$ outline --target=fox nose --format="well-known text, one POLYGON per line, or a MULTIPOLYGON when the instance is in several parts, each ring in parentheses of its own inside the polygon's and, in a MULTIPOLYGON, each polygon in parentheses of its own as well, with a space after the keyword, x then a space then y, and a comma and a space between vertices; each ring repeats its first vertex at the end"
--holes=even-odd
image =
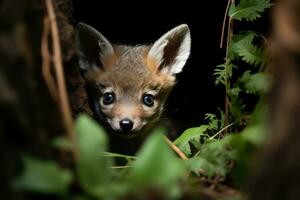
POLYGON ((126 119, 122 119, 120 122, 120 126, 122 131, 127 132, 131 131, 133 127, 133 123, 130 119, 124 118, 126 119))

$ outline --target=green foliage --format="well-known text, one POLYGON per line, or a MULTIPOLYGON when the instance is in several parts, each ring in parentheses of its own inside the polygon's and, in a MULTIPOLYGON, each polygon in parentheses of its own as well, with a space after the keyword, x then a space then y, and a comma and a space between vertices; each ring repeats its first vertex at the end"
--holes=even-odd
POLYGON ((178 186, 178 182, 183 176, 185 172, 185 166, 182 160, 179 159, 171 150, 163 140, 163 136, 157 133, 152 134, 143 147, 138 153, 137 157, 140 159, 133 163, 132 169, 129 176, 129 180, 131 181, 134 188, 138 190, 144 187, 155 186, 163 189, 167 196, 172 197, 177 197, 180 195, 178 186))
POLYGON ((100 126, 85 115, 82 115, 77 119, 75 128, 78 135, 79 154, 78 157, 77 166, 78 174, 81 185, 86 192, 96 197, 100 198, 107 197, 112 191, 111 185, 109 184, 112 174, 108 167, 112 165, 112 160, 108 157, 103 156, 102 152, 107 151, 107 139, 106 135, 100 126))
POLYGON ((225 176, 228 170, 228 166, 227 161, 228 160, 227 153, 224 149, 223 145, 221 144, 220 140, 216 140, 210 143, 203 144, 199 150, 199 153, 197 154, 189 160, 189 164, 190 170, 194 172, 195 174, 199 175, 200 170, 202 170, 204 175, 206 175, 210 180, 214 175, 218 175, 225 176))
MULTIPOLYGON (((188 162, 189 169, 197 175, 201 172, 205 175, 210 179, 215 175, 224 176, 227 174, 232 173, 238 186, 244 184, 247 177, 249 173, 249 169, 252 165, 251 164, 251 156, 255 153, 256 149, 262 145, 266 139, 266 135, 267 136, 265 127, 263 125, 263 120, 258 123, 254 123, 246 128, 241 133, 237 134, 230 134, 226 136, 221 140, 213 139, 208 138, 198 149, 198 153, 191 157, 188 162), (229 163, 230 161, 234 161, 235 165, 234 169, 230 168, 229 163)), ((257 113, 256 116, 264 115, 264 110, 259 106, 256 110, 257 113)), ((255 119, 252 120, 255 122, 255 119)))
POLYGON ((253 32, 245 32, 238 35, 234 36, 231 42, 231 45, 229 49, 229 55, 238 55, 242 60, 251 65, 256 66, 257 66, 263 63, 263 52, 262 48, 260 48, 253 44, 256 34, 253 32))
MULTIPOLYGON (((266 60, 263 48, 257 45, 264 37, 258 37, 259 34, 252 31, 242 31, 234 35, 230 34, 233 32, 232 27, 232 23, 229 23, 228 30, 229 34, 227 39, 228 45, 226 49, 226 54, 225 63, 217 66, 214 71, 216 85, 223 85, 226 93, 225 101, 226 101, 224 110, 226 111, 225 116, 226 121, 225 126, 229 123, 235 123, 235 126, 231 128, 231 130, 238 131, 242 129, 248 122, 251 111, 246 102, 248 97, 252 96, 258 97, 268 91, 270 83, 270 79, 263 71, 266 60), (240 78, 236 73, 236 71, 243 74, 240 78)), ((263 11, 271 6, 270 1, 268 0, 241 0, 237 6, 231 4, 228 15, 231 22, 233 19, 240 20, 252 21, 258 18, 263 11)))
MULTIPOLYGON (((188 162, 189 169, 197 175, 200 173, 206 176, 210 179, 215 175, 224 176, 228 174, 234 175, 236 183, 237 182, 242 184, 248 174, 248 168, 250 166, 251 157, 255 151, 263 142, 266 135, 262 125, 263 119, 257 120, 257 123, 248 126, 249 120, 253 121, 254 116, 251 120, 251 112, 247 106, 245 95, 250 95, 258 97, 267 92, 270 85, 270 79, 262 70, 266 63, 263 48, 257 45, 261 38, 256 33, 248 31, 243 31, 235 35, 228 35, 228 46, 226 50, 226 57, 224 63, 216 66, 213 74, 215 77, 215 85, 224 85, 226 93, 226 105, 228 105, 228 113, 221 112, 221 120, 214 114, 206 114, 205 119, 209 121, 205 131, 200 132, 198 128, 191 128, 184 132, 174 143, 190 158, 188 162), (243 74, 239 78, 235 73, 237 70, 243 74), (226 129, 228 133, 223 139, 221 136, 226 129), (230 167, 229 163, 235 162, 234 168, 230 167), (192 147, 197 153, 192 154, 192 147), (195 144, 194 136, 199 144, 195 144), (200 135, 202 139, 201 144, 199 139, 200 135), (225 117, 228 121, 225 124, 225 117)), ((271 5, 269 0, 240 0, 237 6, 231 4, 228 15, 230 21, 235 20, 239 20, 252 21, 260 17, 262 12, 271 5)), ((228 27, 228 33, 232 32, 231 28, 232 22, 228 27)), ((263 108, 259 114, 263 116, 263 108)))
POLYGON ((222 129, 224 126, 224 113, 221 109, 220 112, 220 118, 217 117, 217 115, 210 113, 206 113, 205 116, 205 120, 208 120, 208 125, 210 130, 214 132, 214 131, 222 129))
POLYGON ((219 127, 219 121, 216 115, 211 113, 206 113, 205 115, 205 119, 208 120, 209 120, 209 125, 210 129, 217 130, 219 127))
POLYGON ((217 68, 214 70, 214 74, 212 74, 216 77, 215 82, 216 85, 222 84, 225 85, 227 80, 231 78, 232 76, 232 71, 234 67, 234 65, 230 63, 223 63, 225 64, 221 64, 215 67, 217 68))
MULTIPOLYGON (((134 193, 147 188, 152 187, 161 189, 165 197, 173 199, 180 196, 179 182, 186 172, 186 166, 184 162, 178 158, 166 144, 162 135, 160 134, 164 130, 158 130, 149 137, 139 152, 136 157, 107 152, 107 137, 103 130, 99 125, 86 115, 80 115, 77 120, 75 126, 78 137, 78 147, 79 153, 75 172, 67 170, 60 169, 56 163, 52 161, 45 161, 26 156, 23 157, 25 168, 22 174, 14 181, 14 185, 17 189, 48 194, 56 194, 66 196, 70 190, 70 185, 74 176, 78 178, 79 184, 85 193, 71 197, 75 199, 89 199, 90 196, 94 199, 106 199, 111 200, 118 199, 127 194, 134 193), (120 166, 120 168, 113 166, 113 159, 117 157, 126 158, 132 166, 120 166)), ((55 147, 67 150, 74 146, 67 138, 58 138, 53 141, 55 147)))
POLYGON ((177 138, 174 142, 174 144, 180 148, 186 155, 191 155, 191 147, 189 143, 191 143, 196 146, 199 146, 200 144, 200 137, 205 135, 205 132, 209 126, 205 125, 200 125, 202 126, 188 129, 182 133, 180 137, 177 138))
POLYGON ((67 192, 73 178, 72 173, 68 170, 60 168, 55 162, 51 161, 43 161, 24 154, 23 159, 24 171, 13 183, 14 187, 19 190, 33 191, 33 192, 53 194, 63 195, 67 192))
POLYGON ((263 72, 260 72, 253 74, 248 70, 246 71, 245 71, 241 78, 239 78, 235 85, 231 90, 232 90, 232 95, 237 96, 242 91, 249 94, 260 94, 265 93, 269 90, 271 81, 269 76, 267 76, 267 74, 263 72))
POLYGON ((232 3, 229 9, 229 15, 232 19, 241 20, 245 19, 247 21, 252 21, 257 19, 257 18, 261 17, 261 13, 264 12, 265 9, 270 8, 271 4, 270 5, 270 0, 240 0, 239 4, 236 6, 233 4, 232 3))

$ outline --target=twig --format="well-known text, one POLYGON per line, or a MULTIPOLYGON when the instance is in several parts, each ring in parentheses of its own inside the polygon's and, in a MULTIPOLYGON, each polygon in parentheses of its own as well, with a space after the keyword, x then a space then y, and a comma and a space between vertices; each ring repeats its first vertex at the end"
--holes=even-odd
POLYGON ((52 76, 50 70, 50 56, 48 43, 49 27, 49 18, 46 16, 44 19, 44 23, 41 43, 41 47, 42 65, 42 74, 49 91, 53 99, 56 101, 58 100, 57 97, 57 88, 55 82, 55 81, 52 76))
POLYGON ((114 166, 108 167, 111 169, 121 169, 130 168, 133 166, 128 165, 124 165, 126 166, 114 166))
POLYGON ((172 142, 166 137, 164 137, 165 140, 168 145, 178 154, 180 158, 184 160, 188 160, 188 159, 184 153, 172 142))
MULTIPOLYGON (((227 75, 229 59, 228 57, 229 55, 229 46, 232 39, 233 31, 233 22, 231 17, 229 17, 228 27, 227 36, 226 53, 226 63, 225 68, 226 66, 225 86, 225 96, 226 94, 225 101, 225 115, 224 124, 226 127, 229 123, 230 101, 228 93, 230 89, 230 81, 228 76, 227 75)), ((235 5, 235 0, 230 0, 231 4, 235 5)), ((225 129, 225 134, 227 134, 227 129, 225 129)))
POLYGON ((67 132, 68 136, 74 145, 72 150, 74 158, 77 159, 78 154, 77 151, 77 143, 76 136, 74 132, 74 124, 69 103, 68 96, 66 90, 66 88, 62 62, 61 49, 59 37, 59 33, 56 21, 56 17, 54 11, 53 5, 52 4, 52 0, 45 0, 48 14, 50 22, 51 34, 52 38, 53 50, 53 54, 54 58, 53 60, 57 82, 58 88, 58 97, 60 109, 65 127, 67 132))
POLYGON ((233 123, 230 124, 223 128, 215 134, 213 136, 209 137, 209 140, 212 140, 213 139, 221 133, 226 130, 233 125, 235 124, 233 123))
POLYGON ((226 21, 229 8, 231 1, 232 0, 228 0, 227 7, 226 5, 226 10, 224 14, 222 29, 220 44, 220 47, 222 50, 223 46, 224 36, 226 21))
POLYGON ((112 157, 117 157, 124 158, 130 160, 130 159, 135 160, 138 158, 134 156, 132 156, 121 154, 109 152, 103 152, 103 156, 112 157))

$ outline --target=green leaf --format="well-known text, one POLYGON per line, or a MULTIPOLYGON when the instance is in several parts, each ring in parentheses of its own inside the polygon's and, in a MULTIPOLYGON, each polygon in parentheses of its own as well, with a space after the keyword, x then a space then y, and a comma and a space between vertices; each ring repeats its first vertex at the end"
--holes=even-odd
POLYGON ((226 64, 222 64, 215 67, 217 68, 215 69, 213 74, 216 78, 215 80, 215 84, 217 85, 221 84, 226 85, 226 80, 229 80, 232 76, 232 70, 234 67, 234 65, 230 63, 224 63, 226 64))
POLYGON ((231 88, 230 91, 230 96, 234 96, 237 97, 240 93, 241 92, 243 91, 240 87, 235 85, 235 87, 231 88))
POLYGON ((79 151, 78 163, 77 164, 80 183, 85 191, 94 196, 101 199, 108 196, 110 191, 111 172, 108 167, 112 165, 112 161, 110 157, 103 156, 103 152, 107 150, 107 138, 105 134, 103 129, 94 121, 86 115, 80 115, 76 121, 75 129, 78 135, 79 151))
POLYGON ((263 52, 261 48, 259 48, 253 44, 254 39, 257 35, 253 32, 245 32, 245 33, 238 35, 234 36, 233 40, 231 41, 230 48, 230 54, 236 54, 242 58, 242 60, 249 64, 256 66, 257 66, 263 63, 263 52))
POLYGON ((213 130, 217 130, 219 127, 219 121, 216 115, 211 113, 206 113, 205 115, 205 119, 209 121, 209 128, 213 130))
POLYGON ((267 136, 266 132, 267 132, 266 128, 261 124, 257 124, 259 125, 254 125, 247 127, 244 131, 243 129, 242 133, 241 133, 243 137, 244 137, 246 141, 252 143, 254 145, 259 146, 263 144, 266 140, 267 136))
POLYGON ((129 177, 133 185, 136 189, 147 186, 157 186, 164 189, 165 192, 172 196, 178 196, 178 182, 183 176, 185 171, 185 167, 184 162, 177 157, 166 144, 162 135, 156 132, 151 135, 138 153, 138 158, 133 164, 131 172, 129 177))
POLYGON ((201 125, 200 127, 190 128, 183 132, 174 142, 174 144, 180 148, 187 156, 191 155, 191 151, 189 142, 193 142, 193 144, 200 144, 200 137, 203 135, 205 135, 205 131, 210 127, 207 125, 201 125))
POLYGON ((200 150, 199 151, 188 163, 189 168, 195 173, 197 174, 199 173, 199 169, 203 170, 205 175, 210 179, 214 176, 212 175, 218 175, 225 176, 228 171, 228 161, 231 157, 231 150, 226 148, 228 144, 228 139, 226 139, 228 137, 223 138, 225 139, 210 141, 210 143, 206 143, 202 145, 200 150))
POLYGON ((234 88, 231 89, 231 95, 236 96, 241 92, 244 91, 249 94, 263 94, 267 92, 270 88, 271 84, 271 80, 269 76, 266 73, 260 72, 252 74, 249 70, 247 71, 245 71, 241 78, 235 83, 234 88))
POLYGON ((216 174, 223 176, 225 176, 225 175, 227 171, 227 166, 226 160, 222 159, 220 159, 219 157, 211 158, 207 157, 209 156, 199 156, 190 159, 186 162, 188 162, 189 169, 195 173, 197 175, 199 175, 199 171, 201 170, 205 172, 203 173, 210 179, 216 174))
POLYGON ((264 93, 265 93, 269 90, 271 81, 270 82, 270 78, 265 73, 261 72, 260 73, 256 73, 252 75, 249 76, 247 81, 243 82, 245 83, 246 92, 253 94, 264 93))
POLYGON ((228 137, 228 145, 235 150, 231 152, 231 156, 235 161, 235 166, 232 172, 233 177, 234 175, 234 180, 236 184, 241 185, 245 184, 251 174, 251 169, 253 158, 257 149, 263 145, 266 140, 267 136, 265 127, 261 124, 257 124, 249 126, 244 130, 240 133, 235 135, 229 135, 232 137, 228 137))
POLYGON ((241 122, 244 116, 245 105, 243 101, 238 97, 236 96, 232 96, 231 99, 231 107, 230 112, 232 116, 233 119, 232 120, 236 122, 241 122))
POLYGON ((68 190, 73 178, 71 172, 67 170, 61 169, 55 162, 51 161, 45 161, 36 159, 27 155, 23 157, 24 171, 13 183, 15 188, 34 192, 52 194, 65 194, 68 190))
POLYGON ((228 14, 232 19, 241 20, 245 19, 247 21, 252 21, 260 17, 261 17, 261 13, 265 11, 264 10, 271 7, 270 0, 240 0, 239 4, 236 6, 233 4, 232 3, 229 10, 229 14, 228 14))

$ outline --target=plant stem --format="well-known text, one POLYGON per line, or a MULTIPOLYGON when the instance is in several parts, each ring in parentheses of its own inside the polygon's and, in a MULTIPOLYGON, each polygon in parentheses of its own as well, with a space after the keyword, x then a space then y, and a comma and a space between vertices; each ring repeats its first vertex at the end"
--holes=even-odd
POLYGON ((66 130, 68 136, 74 145, 72 151, 74 159, 76 160, 78 156, 77 147, 77 143, 76 136, 74 130, 74 124, 71 112, 70 106, 66 89, 64 74, 60 43, 59 34, 58 28, 56 20, 55 12, 53 7, 52 0, 46 0, 46 3, 47 13, 49 17, 51 34, 52 39, 53 53, 53 61, 56 78, 58 87, 58 93, 57 97, 58 97, 59 106, 62 117, 66 130))
MULTIPOLYGON (((229 123, 230 119, 229 120, 230 110, 230 93, 229 95, 230 89, 230 79, 228 76, 228 67, 230 63, 229 54, 229 49, 230 43, 232 39, 233 33, 233 21, 231 17, 229 17, 228 27, 227 34, 227 40, 226 51, 225 66, 226 70, 225 81, 225 103, 224 101, 225 113, 224 126, 227 127, 229 123)), ((228 133, 228 129, 225 129, 225 132, 223 133, 227 134, 228 133)), ((236 2, 233 0, 231 0, 231 4, 233 4, 236 2)), ((229 4, 228 4, 229 6, 231 5, 229 4)))
POLYGON ((215 134, 212 136, 208 138, 208 140, 212 140, 213 139, 224 131, 226 130, 233 125, 235 124, 233 123, 232 123, 228 125, 223 128, 215 134))
POLYGON ((229 8, 230 6, 231 0, 228 0, 227 7, 226 5, 226 10, 224 14, 222 29, 221 35, 220 46, 221 50, 223 48, 224 34, 225 30, 226 22, 227 17, 229 8))
POLYGON ((118 157, 127 159, 131 160, 129 159, 135 160, 138 158, 134 156, 132 156, 121 154, 109 152, 103 152, 103 155, 109 157, 118 157))
MULTIPOLYGON (((228 52, 230 40, 231 40, 230 35, 231 21, 229 17, 229 20, 227 34, 227 39, 226 50, 225 67, 225 72, 226 70, 225 77, 225 103, 224 101, 225 112, 224 127, 228 127, 227 126, 229 123, 229 89, 230 89, 229 84, 230 81, 228 75, 228 66, 230 62, 229 58, 228 57, 228 52)), ((227 128, 225 131, 225 134, 227 134, 227 128)))
POLYGON ((188 159, 184 153, 171 141, 166 137, 164 137, 165 140, 168 145, 177 153, 180 158, 184 160, 188 160, 188 159))

